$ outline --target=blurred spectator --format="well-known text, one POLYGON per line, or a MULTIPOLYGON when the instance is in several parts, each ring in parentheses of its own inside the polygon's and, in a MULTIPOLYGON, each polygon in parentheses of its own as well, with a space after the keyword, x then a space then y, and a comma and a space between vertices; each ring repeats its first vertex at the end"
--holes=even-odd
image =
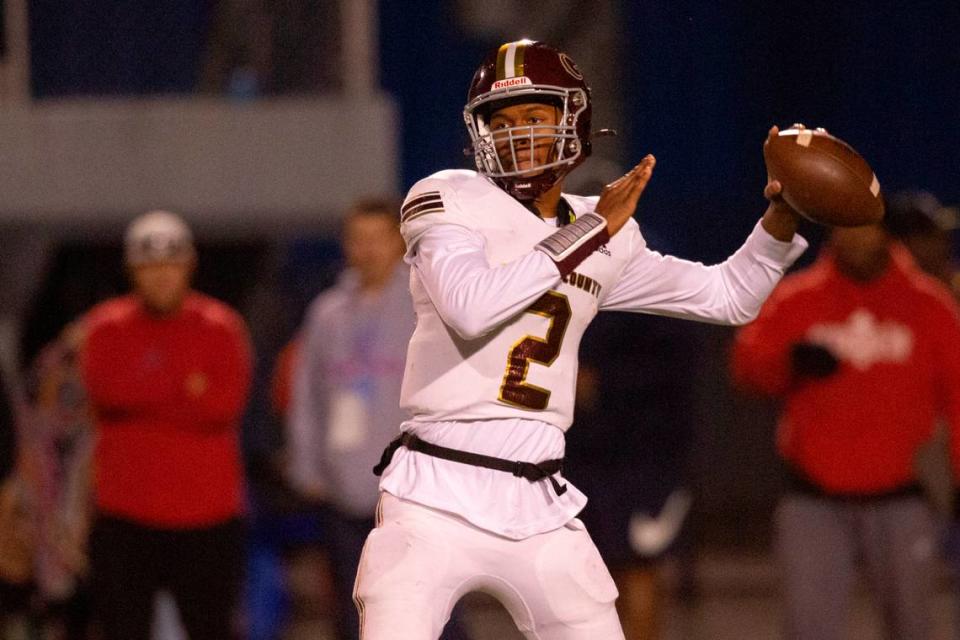
MULTIPOLYGON (((315 617, 328 619, 336 609, 328 557, 323 547, 322 509, 315 504, 302 499, 288 484, 284 447, 279 447, 264 456, 248 458, 249 508, 248 521, 248 550, 245 607, 247 640, 273 640, 280 637, 292 622, 303 623, 312 611, 324 614, 315 617)), ((281 442, 289 408, 291 380, 300 343, 294 338, 288 342, 274 358, 268 387, 270 415, 264 423, 277 428, 276 441, 281 442)))
POLYGON ((919 267, 951 288, 955 296, 960 297, 960 281, 957 277, 959 271, 953 259, 953 234, 960 226, 960 212, 955 208, 943 206, 933 194, 920 191, 908 191, 895 194, 888 200, 885 224, 892 235, 907 247, 919 267))
POLYGON ((300 342, 297 335, 281 349, 276 359, 273 374, 271 378, 270 397, 270 404, 275 414, 285 422, 289 414, 293 381, 293 372, 297 369, 300 350, 300 342))
POLYGON ((87 584, 87 538, 92 507, 91 474, 93 431, 79 367, 79 356, 84 330, 82 320, 67 325, 59 337, 42 349, 32 366, 26 380, 27 403, 20 447, 22 472, 30 495, 31 513, 37 531, 34 562, 37 591, 43 603, 44 627, 57 638, 78 639, 86 638, 90 612, 87 584))
POLYGON ((863 559, 870 584, 879 602, 887 637, 909 640, 931 638, 930 599, 935 587, 936 533, 932 509, 922 494, 913 465, 918 448, 929 439, 939 416, 944 413, 954 435, 952 445, 955 478, 960 464, 960 320, 948 290, 919 270, 907 251, 878 226, 833 229, 827 249, 809 270, 785 279, 764 308, 758 320, 739 333, 733 353, 733 372, 741 385, 782 398, 785 403, 778 433, 778 449, 787 467, 789 486, 776 512, 777 547, 783 564, 788 638, 826 640, 845 637, 847 609, 855 582, 857 562, 863 559))
MULTIPOLYGON (((397 223, 399 205, 389 200, 361 200, 352 207, 344 223, 343 247, 348 267, 334 287, 321 293, 311 305, 299 333, 295 355, 288 351, 286 357, 297 363, 292 378, 288 424, 289 477, 294 487, 304 496, 328 506, 325 523, 337 601, 337 631, 340 638, 358 638, 359 620, 351 595, 363 544, 373 526, 378 497, 378 479, 371 471, 379 459, 384 446, 395 436, 396 426, 407 418, 398 406, 407 346, 415 324, 407 268, 401 263, 404 247, 397 223)), ((451 637, 456 623, 451 621, 445 637, 451 637)))
POLYGON ((149 638, 155 594, 163 588, 173 596, 190 639, 215 640, 233 637, 233 615, 241 584, 243 563, 242 476, 238 437, 239 420, 247 399, 252 362, 244 321, 226 305, 190 289, 196 258, 191 231, 178 216, 158 210, 139 217, 127 228, 125 258, 134 292, 98 305, 86 317, 87 334, 82 354, 82 370, 95 421, 97 439, 94 457, 97 517, 91 539, 92 586, 94 601, 104 640, 139 640, 149 638))
POLYGON ((34 551, 33 534, 22 477, 18 470, 18 443, 14 404, 4 377, 3 367, 0 367, 0 636, 4 638, 26 633, 26 621, 30 606, 33 584, 33 557, 34 551))
POLYGON ((581 346, 581 364, 577 378, 576 427, 568 433, 565 476, 591 497, 581 516, 620 591, 617 606, 625 636, 633 640, 650 640, 661 637, 665 597, 662 573, 664 557, 675 548, 690 505, 690 494, 684 485, 694 428, 693 386, 698 343, 691 324, 660 317, 629 314, 601 314, 588 329, 581 346))
MULTIPOLYGON (((895 194, 888 200, 885 223, 890 232, 908 248, 920 268, 950 287, 956 300, 960 300, 960 272, 953 260, 953 234, 960 226, 960 215, 955 208, 944 207, 933 194, 921 191, 908 191, 895 194)), ((960 522, 951 517, 957 507, 954 492, 955 483, 949 457, 950 439, 946 425, 940 424, 929 444, 920 450, 917 460, 918 474, 933 503, 947 522, 945 542, 945 555, 956 580, 960 573, 960 522)), ((960 638, 960 623, 957 633, 960 638)))
MULTIPOLYGON (((0 544, 5 546, 12 543, 11 530, 6 527, 11 525, 13 487, 16 480, 14 473, 17 460, 18 441, 12 400, 9 396, 2 367, 0 367, 0 485, 3 497, 2 503, 3 509, 0 516, 4 528, 0 532, 0 544)), ((7 552, 0 554, 2 561, 0 565, 0 578, 10 582, 19 582, 26 571, 15 568, 12 561, 13 555, 7 552)))

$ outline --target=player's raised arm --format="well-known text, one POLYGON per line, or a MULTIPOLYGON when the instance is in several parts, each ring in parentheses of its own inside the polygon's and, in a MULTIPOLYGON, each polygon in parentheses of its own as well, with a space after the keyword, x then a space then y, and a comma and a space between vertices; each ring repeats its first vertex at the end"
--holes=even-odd
POLYGON ((424 233, 417 245, 417 251, 411 263, 444 322, 465 339, 473 339, 488 333, 505 321, 526 309, 533 301, 560 282, 560 274, 553 262, 544 253, 531 249, 529 253, 515 261, 504 265, 492 266, 486 258, 483 239, 467 229, 453 225, 440 225, 424 233))
POLYGON ((661 254, 644 247, 635 253, 616 286, 601 302, 601 309, 652 313, 720 324, 739 325, 754 320, 763 303, 789 267, 807 247, 806 241, 798 235, 790 242, 779 241, 764 230, 759 222, 744 244, 723 263, 710 266, 661 254))
MULTIPOLYGON (((782 198, 780 183, 772 180, 765 186, 764 195, 769 201, 768 208, 743 245, 723 263, 711 266, 660 254, 641 245, 635 250, 617 285, 601 302, 601 309, 652 313, 722 324, 741 325, 755 319, 763 303, 789 267, 806 250, 807 242, 796 234, 798 215, 782 198)), ((769 135, 776 135, 775 127, 769 135)))
POLYGON ((420 275, 424 286, 445 322, 466 340, 482 336, 525 309, 543 293, 559 284, 560 280, 622 228, 634 213, 638 200, 651 177, 655 162, 653 155, 648 155, 626 174, 604 188, 594 214, 587 214, 546 237, 517 259, 500 265, 492 265, 488 259, 483 235, 473 230, 470 214, 458 208, 457 199, 442 182, 426 180, 415 186, 405 201, 401 214, 401 228, 408 246, 407 259, 420 275))

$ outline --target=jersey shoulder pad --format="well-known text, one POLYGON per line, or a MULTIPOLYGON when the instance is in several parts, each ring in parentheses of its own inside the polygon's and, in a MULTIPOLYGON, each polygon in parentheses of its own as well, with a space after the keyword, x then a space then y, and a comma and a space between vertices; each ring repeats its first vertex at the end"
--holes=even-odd
POLYGON ((410 254, 418 238, 429 228, 438 225, 454 225, 474 229, 477 225, 463 210, 460 199, 479 186, 476 181, 486 181, 475 172, 463 170, 445 170, 418 181, 409 191, 401 207, 400 216, 400 228, 410 254))
MULTIPOLYGON (((648 246, 635 219, 631 218, 625 225, 611 240, 612 246, 621 247, 627 252, 640 250, 648 246)), ((583 196, 563 193, 562 197, 570 206, 575 216, 579 217, 585 213, 594 212, 600 196, 583 196)))
POLYGON ((484 180, 476 172, 463 170, 446 170, 434 174, 417 182, 409 191, 401 206, 400 217, 401 224, 412 222, 419 218, 436 214, 445 214, 453 210, 459 210, 458 201, 463 196, 463 192, 469 192, 477 187, 477 182, 484 180))

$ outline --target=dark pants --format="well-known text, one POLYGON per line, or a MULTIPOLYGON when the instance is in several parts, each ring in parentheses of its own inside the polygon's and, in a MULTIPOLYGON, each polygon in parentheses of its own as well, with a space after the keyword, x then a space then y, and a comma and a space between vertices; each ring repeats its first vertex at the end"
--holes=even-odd
POLYGON ((52 636, 63 640, 85 640, 91 636, 89 628, 92 614, 89 589, 89 585, 84 581, 77 584, 72 594, 66 599, 45 603, 43 618, 46 626, 58 630, 52 636))
MULTIPOLYGON (((374 526, 374 519, 352 518, 329 508, 325 518, 327 526, 327 547, 329 552, 337 603, 337 637, 341 640, 359 640, 359 615, 353 600, 353 589, 361 555, 366 538, 374 526)), ((458 604, 445 628, 440 640, 465 640, 469 638, 459 621, 461 608, 458 604)))
POLYGON ((30 584, 23 585, 10 583, 0 579, 0 617, 8 614, 29 612, 31 607, 31 601, 34 590, 34 586, 30 584))
POLYGON ((92 594, 96 616, 102 631, 102 640, 149 640, 156 593, 160 590, 167 590, 175 600, 184 626, 191 640, 227 640, 233 637, 233 613, 238 600, 243 574, 243 527, 239 519, 205 529, 169 530, 146 527, 120 519, 101 516, 96 523, 91 537, 92 594))
POLYGON ((787 626, 786 638, 793 640, 828 640, 845 638, 848 610, 860 562, 877 599, 885 628, 885 637, 901 640, 928 640, 932 634, 931 602, 935 588, 937 540, 932 510, 921 496, 911 496, 859 501, 847 501, 803 494, 788 494, 781 501, 776 512, 777 546, 783 569, 787 626))
POLYGON ((352 597, 354 582, 364 542, 373 525, 373 519, 349 517, 329 508, 325 514, 325 521, 327 526, 326 539, 330 562, 337 608, 336 613, 337 637, 341 640, 357 640, 359 636, 359 618, 352 597))

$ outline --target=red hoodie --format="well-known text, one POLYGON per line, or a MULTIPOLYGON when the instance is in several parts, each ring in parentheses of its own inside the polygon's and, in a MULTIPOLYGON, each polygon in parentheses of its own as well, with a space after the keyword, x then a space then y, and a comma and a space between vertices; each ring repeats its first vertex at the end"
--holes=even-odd
POLYGON ((237 426, 247 399, 251 375, 251 352, 244 321, 223 303, 197 293, 190 293, 175 316, 160 318, 149 315, 135 296, 120 297, 98 305, 87 316, 87 336, 82 359, 83 373, 96 423, 95 479, 96 503, 101 512, 151 526, 166 528, 190 528, 214 525, 240 514, 242 506, 242 475, 237 426))
POLYGON ((929 439, 938 417, 945 417, 951 430, 951 455, 955 476, 960 479, 960 322, 956 305, 946 288, 919 271, 904 248, 894 244, 890 266, 879 278, 862 284, 840 274, 830 254, 823 254, 812 267, 783 281, 765 305, 758 319, 739 333, 733 351, 733 377, 744 386, 783 398, 785 404, 779 427, 778 445, 781 456, 820 488, 830 493, 873 494, 901 489, 916 482, 913 466, 917 448, 929 439), (803 341, 826 345, 840 361, 838 372, 822 380, 794 380, 789 373, 789 351, 792 344, 803 341))

